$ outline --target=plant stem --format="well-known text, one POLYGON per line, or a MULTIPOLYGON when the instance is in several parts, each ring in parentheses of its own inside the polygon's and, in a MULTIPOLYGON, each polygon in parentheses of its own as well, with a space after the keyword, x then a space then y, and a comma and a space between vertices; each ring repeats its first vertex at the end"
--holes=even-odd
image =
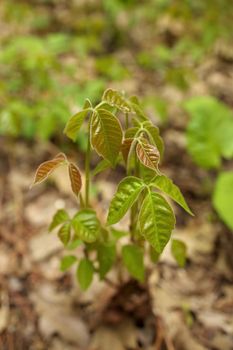
POLYGON ((128 113, 126 113, 125 118, 125 124, 127 130, 129 126, 129 118, 128 113))
MULTIPOLYGON (((130 225, 131 239, 134 243, 135 237, 135 233, 138 217, 138 202, 134 203, 131 209, 130 216, 130 225)), ((135 176, 138 177, 140 176, 140 168, 139 163, 136 155, 135 157, 135 176)))
POLYGON ((80 206, 81 209, 85 207, 85 205, 83 197, 81 193, 79 194, 80 206))
POLYGON ((96 105, 95 109, 103 107, 101 106, 107 103, 106 102, 106 101, 102 101, 97 105, 96 105))
POLYGON ((89 202, 90 178, 90 157, 91 153, 90 136, 90 125, 88 125, 88 140, 86 153, 85 164, 85 206, 86 208, 89 207, 89 202))

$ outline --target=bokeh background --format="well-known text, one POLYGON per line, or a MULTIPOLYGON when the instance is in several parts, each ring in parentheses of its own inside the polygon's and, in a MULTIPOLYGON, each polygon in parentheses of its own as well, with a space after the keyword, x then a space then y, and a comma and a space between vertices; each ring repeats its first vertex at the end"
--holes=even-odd
MULTIPOLYGON (((233 289, 232 285, 233 207, 233 4, 228 0, 37 0, 1 0, 0 7, 0 349, 8 350, 45 349, 59 350, 90 349, 130 349, 233 350, 233 289), (56 172, 52 180, 29 191, 36 167, 62 150, 83 169, 86 141, 85 133, 80 132, 74 144, 62 133, 69 116, 82 108, 86 96, 95 104, 100 100, 103 92, 108 87, 115 88, 129 95, 138 95, 147 113, 160 129, 165 142, 165 156, 162 168, 180 187, 195 215, 192 219, 176 206, 177 224, 175 235, 187 243, 187 260, 184 268, 179 268, 167 249, 160 262, 151 269, 149 287, 139 291, 136 298, 144 311, 139 322, 133 298, 130 311, 126 308, 120 312, 108 305, 119 304, 110 288, 97 281, 85 295, 81 293, 75 279, 75 271, 65 273, 60 270, 60 260, 65 251, 55 235, 48 235, 47 228, 55 211, 63 207, 73 212, 77 205, 68 187, 66 175, 61 171, 56 172), (103 316, 109 313, 116 315, 121 320, 112 327, 103 316)), ((123 170, 119 168, 114 172, 108 171, 97 176, 92 191, 92 204, 104 218, 110 198, 116 189, 116 182, 124 176, 123 170)), ((99 159, 92 158, 93 168, 99 159)), ((123 300, 128 291, 122 290, 123 300)))

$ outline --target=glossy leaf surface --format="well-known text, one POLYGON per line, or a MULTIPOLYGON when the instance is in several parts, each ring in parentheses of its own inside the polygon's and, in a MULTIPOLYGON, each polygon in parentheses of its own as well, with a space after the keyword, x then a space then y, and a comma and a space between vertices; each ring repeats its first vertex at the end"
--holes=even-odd
POLYGON ((63 164, 67 161, 66 156, 62 153, 60 153, 51 160, 43 162, 38 168, 36 172, 35 177, 33 184, 33 185, 38 184, 42 182, 47 179, 50 174, 59 166, 63 164))
POLYGON ((111 225, 116 223, 122 218, 137 199, 140 193, 143 189, 144 188, 144 184, 142 180, 138 178, 131 176, 129 176, 122 180, 118 186, 117 190, 110 204, 110 206, 107 221, 108 225, 111 225))
POLYGON ((184 267, 185 266, 186 258, 186 254, 187 248, 184 242, 181 241, 173 238, 171 246, 171 250, 172 254, 175 259, 177 263, 180 267, 184 267))
POLYGON ((160 175, 162 176, 156 176, 152 181, 152 185, 165 193, 169 196, 176 202, 186 211, 191 215, 193 215, 193 214, 189 208, 180 190, 173 182, 173 181, 164 175, 160 175))
POLYGON ((141 282, 143 282, 144 278, 144 274, 145 272, 144 267, 143 256, 143 252, 142 248, 135 245, 128 244, 130 245, 127 245, 123 246, 122 251, 122 257, 124 266, 126 267, 131 276, 135 278, 141 282))
POLYGON ((49 227, 49 231, 51 231, 58 226, 63 223, 69 220, 69 216, 67 212, 63 209, 59 209, 55 214, 53 217, 52 221, 49 227))
POLYGON ((116 90, 111 89, 107 89, 104 93, 102 99, 102 101, 106 101, 106 102, 122 111, 122 112, 127 113, 131 112, 132 110, 130 105, 123 96, 123 95, 116 90))
POLYGON ((69 163, 69 175, 71 183, 71 187, 74 194, 77 195, 78 195, 81 189, 82 185, 82 181, 80 172, 77 166, 73 163, 69 163))
POLYGON ((72 221, 72 225, 76 234, 78 238, 85 242, 89 243, 94 242, 96 241, 99 235, 100 226, 94 210, 90 209, 83 209, 78 212, 75 216, 72 221))
POLYGON ((141 233, 145 238, 158 253, 161 253, 169 240, 173 229, 175 225, 175 218, 172 210, 170 206, 167 202, 162 196, 157 193, 149 192, 146 196, 143 202, 139 215, 139 222, 141 233))
POLYGON ((91 142, 93 147, 98 154, 110 162, 114 166, 121 148, 123 134, 120 123, 116 117, 110 112, 106 110, 102 109, 98 109, 93 112, 91 122, 91 142))
POLYGON ((79 283, 80 287, 83 291, 87 290, 91 283, 93 278, 94 271, 94 267, 91 261, 85 258, 80 261, 77 271, 77 279, 79 283))
POLYGON ((159 173, 158 166, 160 159, 160 155, 158 149, 154 146, 149 144, 147 140, 145 139, 140 139, 137 144, 136 149, 137 156, 141 163, 145 166, 159 173))
POLYGON ((90 107, 85 109, 77 113, 71 117, 68 121, 64 130, 64 132, 68 137, 74 141, 76 140, 78 131, 79 131, 89 111, 91 111, 90 107))

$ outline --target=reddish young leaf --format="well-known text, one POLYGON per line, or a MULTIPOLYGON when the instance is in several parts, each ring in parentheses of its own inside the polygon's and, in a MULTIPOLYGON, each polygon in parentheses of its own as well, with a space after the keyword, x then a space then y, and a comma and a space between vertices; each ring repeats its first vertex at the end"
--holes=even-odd
POLYGON ((76 196, 77 195, 78 195, 80 191, 82 184, 81 175, 79 170, 77 166, 73 163, 69 163, 69 175, 71 183, 72 190, 76 196))
POLYGON ((127 165, 127 162, 130 149, 133 139, 131 138, 127 138, 125 139, 124 140, 122 144, 121 149, 121 150, 123 157, 124 160, 127 165))
POLYGON ((126 113, 130 113, 132 110, 130 105, 121 93, 116 90, 110 89, 110 88, 106 90, 105 91, 103 95, 102 100, 103 101, 105 101, 111 105, 117 108, 123 112, 126 113))
POLYGON ((119 121, 112 113, 107 110, 103 109, 98 109, 93 112, 91 122, 91 142, 92 146, 100 156, 109 161, 113 167, 115 166, 121 147, 123 135, 122 129, 119 121))
POLYGON ((91 109, 92 108, 87 108, 85 109, 80 111, 71 117, 68 121, 64 130, 64 132, 68 137, 74 141, 76 140, 78 132, 80 129, 88 113, 91 109))
POLYGON ((140 139, 137 144, 136 149, 137 156, 141 163, 145 166, 159 173, 158 166, 160 159, 160 154, 158 150, 155 146, 149 144, 147 140, 145 139, 140 139))
POLYGON ((59 166, 63 164, 67 161, 65 154, 61 153, 60 153, 57 155, 51 160, 43 162, 38 168, 36 172, 34 181, 32 185, 38 184, 42 182, 46 179, 47 179, 50 174, 59 166))

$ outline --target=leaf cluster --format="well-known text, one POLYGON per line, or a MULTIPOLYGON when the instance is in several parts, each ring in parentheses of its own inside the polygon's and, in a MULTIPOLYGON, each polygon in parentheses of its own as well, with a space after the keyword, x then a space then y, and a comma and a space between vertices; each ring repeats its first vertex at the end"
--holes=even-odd
MULTIPOLYGON (((74 255, 68 255, 62 260, 61 267, 64 271, 77 262, 77 277, 82 289, 88 289, 95 272, 103 280, 115 262, 120 259, 122 263, 132 276, 140 281, 144 281, 144 253, 150 246, 152 262, 158 259, 169 241, 175 225, 175 215, 167 197, 169 197, 181 206, 187 213, 192 214, 179 188, 166 176, 159 170, 164 151, 164 146, 158 128, 151 123, 135 96, 126 99, 124 94, 112 89, 104 91, 101 102, 95 106, 87 99, 82 109, 68 120, 64 132, 71 140, 75 141, 82 126, 87 134, 89 145, 87 149, 86 162, 85 201, 81 193, 82 181, 80 171, 76 165, 69 162, 64 154, 59 154, 55 158, 40 165, 36 173, 34 184, 42 183, 58 166, 64 165, 68 167, 72 190, 80 200, 80 209, 72 218, 63 210, 59 210, 55 215, 50 226, 51 231, 59 226, 58 235, 65 247, 76 247, 75 242, 79 242, 82 246, 83 256, 81 260, 74 255), (90 158, 92 149, 103 158, 94 170, 92 176, 110 167, 115 168, 118 163, 124 164, 126 171, 126 176, 119 184, 109 206, 106 223, 101 223, 94 209, 90 207, 89 200, 90 158), (117 231, 112 225, 117 224, 126 214, 130 210, 130 224, 128 232, 117 231), (128 236, 128 244, 120 245, 120 254, 117 254, 117 246, 122 236, 128 236)), ((172 244, 172 253, 180 266, 185 264, 185 248, 182 242, 174 240, 172 244)))

